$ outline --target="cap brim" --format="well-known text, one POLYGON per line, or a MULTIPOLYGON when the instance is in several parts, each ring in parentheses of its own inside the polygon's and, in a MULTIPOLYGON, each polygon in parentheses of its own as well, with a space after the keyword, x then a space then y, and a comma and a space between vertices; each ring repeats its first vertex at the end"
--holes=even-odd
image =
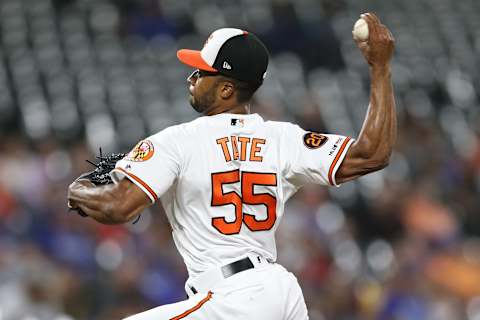
POLYGON ((206 63, 204 59, 201 56, 200 51, 196 50, 182 49, 177 51, 177 58, 183 63, 189 66, 200 69, 201 70, 214 72, 218 72, 219 71, 215 69, 206 63))

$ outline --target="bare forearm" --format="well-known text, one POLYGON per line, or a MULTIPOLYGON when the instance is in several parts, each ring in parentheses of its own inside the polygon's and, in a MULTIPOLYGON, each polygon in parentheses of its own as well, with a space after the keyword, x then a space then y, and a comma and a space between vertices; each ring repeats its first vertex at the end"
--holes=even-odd
POLYGON ((131 220, 136 216, 142 212, 143 208, 132 211, 128 213, 129 214, 124 216, 114 213, 116 212, 109 212, 105 210, 100 209, 98 210, 93 207, 89 207, 88 204, 84 203, 79 205, 79 208, 86 214, 90 217, 99 222, 103 224, 122 224, 131 220))
POLYGON ((374 163, 386 165, 390 156, 396 139, 397 127, 395 102, 391 80, 391 73, 389 64, 384 66, 370 66, 371 84, 370 102, 365 120, 357 140, 353 146, 362 158, 369 159, 374 163))
POLYGON ((69 206, 74 209, 79 208, 87 215, 101 223, 108 224, 119 224, 129 221, 139 214, 147 207, 151 205, 151 201, 141 189, 137 187, 127 179, 124 179, 117 184, 112 184, 101 186, 96 186, 87 181, 78 180, 71 184, 69 188, 68 197, 69 206))
POLYGON ((106 224, 116 224, 124 222, 115 215, 115 211, 114 204, 116 200, 110 189, 111 189, 111 186, 100 186, 96 187, 92 186, 81 186, 74 189, 70 192, 69 199, 74 205, 82 210, 85 214, 99 222, 106 224))

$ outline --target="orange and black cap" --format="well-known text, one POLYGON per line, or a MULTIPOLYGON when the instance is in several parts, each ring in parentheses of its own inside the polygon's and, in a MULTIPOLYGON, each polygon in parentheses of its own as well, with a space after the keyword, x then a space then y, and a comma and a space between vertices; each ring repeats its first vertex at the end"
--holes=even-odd
POLYGON ((239 29, 231 28, 224 28, 216 30, 212 33, 205 43, 201 51, 196 50, 182 49, 177 52, 178 59, 183 63, 192 67, 211 72, 216 72, 238 80, 250 83, 262 83, 265 77, 268 65, 268 51, 263 43, 253 34, 239 29))

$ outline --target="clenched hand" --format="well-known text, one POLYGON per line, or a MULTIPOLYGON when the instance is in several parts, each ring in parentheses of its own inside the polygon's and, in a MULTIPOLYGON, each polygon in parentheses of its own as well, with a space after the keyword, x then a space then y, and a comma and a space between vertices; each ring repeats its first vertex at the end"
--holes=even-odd
POLYGON ((394 38, 390 31, 386 26, 382 24, 378 17, 372 13, 366 13, 361 15, 361 18, 367 22, 369 31, 369 37, 366 41, 355 40, 363 55, 370 66, 378 66, 383 67, 389 64, 393 54, 394 44, 394 38))

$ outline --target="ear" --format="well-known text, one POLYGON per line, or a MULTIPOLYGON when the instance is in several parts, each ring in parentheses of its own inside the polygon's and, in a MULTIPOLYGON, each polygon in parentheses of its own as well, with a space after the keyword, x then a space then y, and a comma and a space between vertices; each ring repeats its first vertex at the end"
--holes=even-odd
POLYGON ((220 95, 222 99, 226 100, 231 98, 234 94, 234 84, 228 81, 224 81, 220 87, 220 95))

